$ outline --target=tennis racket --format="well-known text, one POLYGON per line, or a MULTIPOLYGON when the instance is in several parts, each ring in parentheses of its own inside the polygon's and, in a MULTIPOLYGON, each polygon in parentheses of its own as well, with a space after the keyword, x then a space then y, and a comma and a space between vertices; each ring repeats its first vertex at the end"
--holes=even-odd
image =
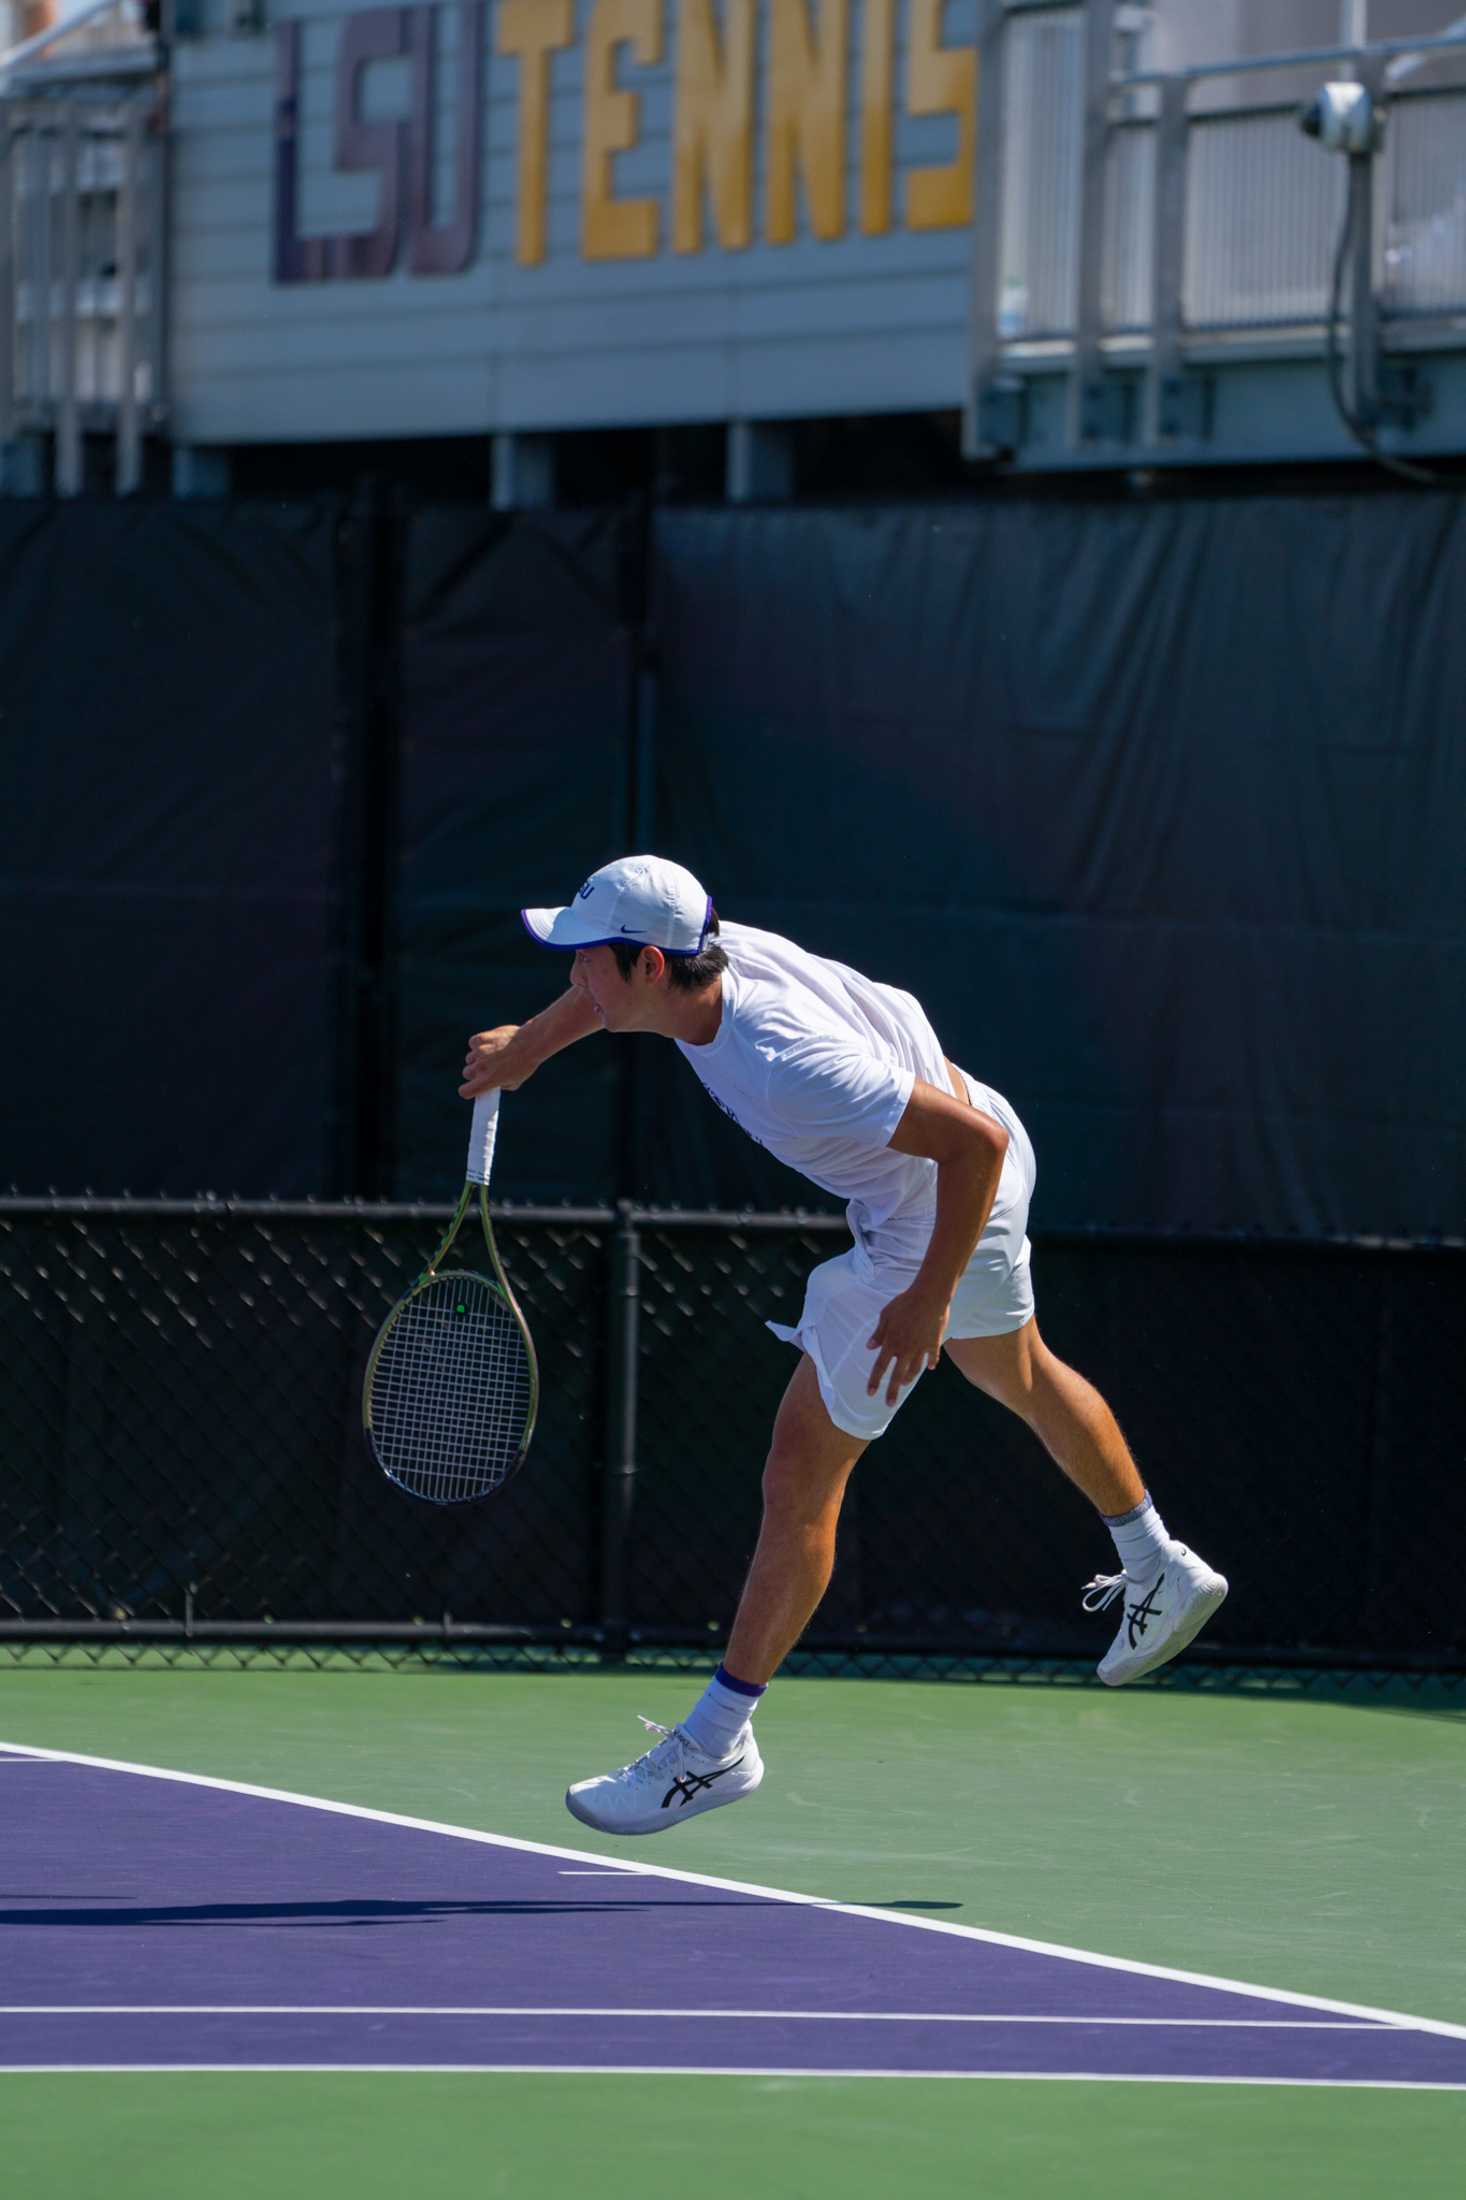
POLYGON ((539 1386, 534 1345, 497 1253, 489 1214, 487 1190, 497 1131, 500 1093, 494 1090, 474 1102, 466 1182, 447 1233, 424 1271, 389 1313, 374 1342, 363 1384, 363 1426, 369 1449, 388 1478, 409 1494, 444 1506, 480 1498, 498 1490, 523 1464, 535 1426, 539 1386), (491 1274, 444 1264, 465 1223, 475 1195, 491 1274))

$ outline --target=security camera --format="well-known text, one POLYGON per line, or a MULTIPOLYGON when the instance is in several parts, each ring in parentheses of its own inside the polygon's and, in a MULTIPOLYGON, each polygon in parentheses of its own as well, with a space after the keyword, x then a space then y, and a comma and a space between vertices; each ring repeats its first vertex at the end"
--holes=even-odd
POLYGON ((1326 149, 1352 155, 1369 155, 1379 147, 1383 132, 1383 117, 1367 89, 1357 82, 1343 81, 1325 84, 1313 99, 1301 106, 1297 119, 1302 132, 1317 139, 1326 149))

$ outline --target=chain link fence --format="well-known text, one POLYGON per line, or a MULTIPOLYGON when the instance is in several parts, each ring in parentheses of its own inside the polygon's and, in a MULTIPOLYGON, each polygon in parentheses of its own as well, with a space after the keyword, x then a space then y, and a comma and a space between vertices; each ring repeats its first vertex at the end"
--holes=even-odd
MULTIPOLYGON (((424 1260, 445 1211, 421 1206, 14 1200, 0 1204, 0 1335, 6 1372, 5 1473, 0 1482, 0 1638, 7 1651, 249 1659, 259 1655, 706 1659, 726 1633, 758 1527, 760 1462, 794 1356, 762 1324, 796 1319, 808 1270, 848 1242, 838 1217, 587 1208, 504 1210, 498 1237, 542 1357, 542 1413, 527 1469, 492 1501, 444 1511, 409 1500, 374 1469, 360 1439, 360 1380, 375 1327, 424 1260)), ((1045 1337, 1110 1397, 1172 1527, 1233 1576, 1233 1597, 1186 1666, 1196 1675, 1264 1664, 1443 1674, 1466 1672, 1466 1616, 1457 1556, 1466 1527, 1465 1247, 1065 1237, 1037 1241, 1034 1276, 1045 1337)), ((997 1659, 1031 1670, 1099 1654, 1108 1628, 1078 1610, 1081 1583, 1112 1564, 1108 1538, 1022 1426, 944 1367, 925 1379, 851 1481, 834 1584, 807 1637, 806 1659, 882 1659, 889 1669, 939 1674, 997 1659)))

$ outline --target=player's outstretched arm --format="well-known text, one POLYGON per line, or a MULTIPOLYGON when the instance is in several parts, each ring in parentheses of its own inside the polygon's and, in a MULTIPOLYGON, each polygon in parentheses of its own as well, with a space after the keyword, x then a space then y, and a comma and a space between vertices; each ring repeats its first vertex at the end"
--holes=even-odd
POLYGON ((544 1061, 602 1026, 586 995, 575 986, 525 1024, 494 1027, 470 1037, 459 1095, 470 1099, 493 1089, 516 1090, 544 1061))
POLYGON ((888 1144, 895 1150, 937 1163, 936 1214, 927 1252, 912 1284, 884 1307, 868 1345, 877 1352, 867 1386, 874 1396, 883 1380, 888 1381, 887 1400, 894 1405, 901 1388, 938 1361, 953 1293, 984 1229, 994 1203, 1008 1141, 1006 1130, 985 1114, 918 1080, 909 1104, 888 1144))

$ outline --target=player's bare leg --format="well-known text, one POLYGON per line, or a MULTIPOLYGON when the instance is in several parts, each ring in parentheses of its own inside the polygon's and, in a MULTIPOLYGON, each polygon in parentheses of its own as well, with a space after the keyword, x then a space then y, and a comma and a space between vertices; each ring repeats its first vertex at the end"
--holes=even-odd
POLYGON ((763 1515, 760 1534, 723 1660, 727 1670, 754 1685, 765 1686, 798 1640, 828 1588, 835 1560, 836 1527, 849 1475, 867 1445, 836 1426, 826 1412, 811 1359, 804 1355, 791 1379, 778 1412, 763 1480, 763 1515))
POLYGON ((1100 1611, 1125 1598, 1119 1633, 1098 1670, 1104 1681, 1117 1686, 1158 1668, 1187 1645, 1225 1599, 1228 1583, 1181 1543, 1173 1543, 1151 1501, 1111 1409, 1093 1385, 1051 1353, 1031 1318, 1021 1329, 1002 1336, 948 1341, 945 1352, 968 1380, 1014 1412, 1034 1431, 1058 1465, 1104 1516, 1121 1559, 1122 1572, 1094 1578, 1084 1595, 1085 1609, 1100 1611))
POLYGON ((763 1777, 763 1763, 749 1722, 768 1681, 799 1639, 827 1589, 835 1560, 836 1527, 849 1474, 867 1444, 834 1426, 823 1404, 812 1362, 803 1355, 781 1403, 763 1479, 763 1522, 722 1666, 683 1725, 655 1729, 663 1738, 638 1759, 612 1773, 575 1784, 566 1794, 567 1806, 578 1819, 603 1831, 627 1834, 652 1833, 755 1792, 763 1777))
POLYGON ((1112 1410, 1094 1386, 1050 1351, 1041 1338, 1034 1318, 1020 1329, 1001 1336, 948 1341, 944 1351, 968 1381, 1012 1410, 1032 1429, 1057 1463, 1102 1514, 1113 1518, 1142 1504, 1145 1488, 1112 1410))

